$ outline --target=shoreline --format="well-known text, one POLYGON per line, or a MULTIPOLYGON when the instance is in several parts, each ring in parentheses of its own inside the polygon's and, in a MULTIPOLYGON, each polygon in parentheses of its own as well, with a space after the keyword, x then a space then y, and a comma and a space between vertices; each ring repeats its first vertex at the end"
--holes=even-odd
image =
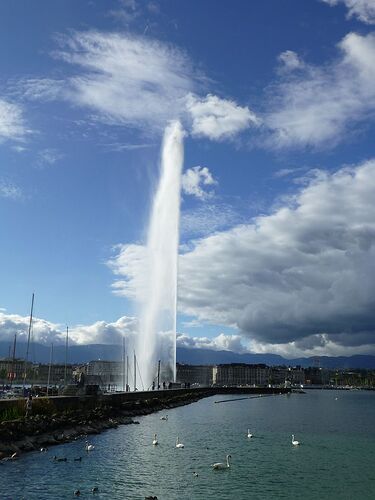
MULTIPOLYGON (((0 462, 18 459, 23 453, 39 450, 60 444, 67 443, 91 434, 98 434, 106 430, 116 428, 120 425, 139 424, 135 417, 143 416, 163 410, 167 410, 193 403, 203 398, 221 394, 283 394, 290 391, 284 390, 271 391, 263 388, 206 388, 202 389, 195 389, 160 391, 156 393, 148 392, 115 394, 96 398, 78 398, 79 408, 68 408, 72 398, 37 398, 35 407, 39 406, 39 412, 34 409, 34 414, 28 417, 22 417, 10 420, 3 420, 0 424, 0 462), (58 411, 53 403, 53 399, 59 400, 58 411), (64 400, 67 407, 63 407, 64 400)), ((15 400, 14 405, 24 404, 24 400, 15 400)))
POLYGON ((57 445, 70 442, 82 437, 93 434, 98 434, 106 430, 116 428, 120 425, 140 424, 133 418, 193 403, 205 397, 211 396, 211 394, 200 394, 188 393, 183 396, 179 395, 164 400, 159 400, 157 405, 154 398, 140 402, 134 401, 123 403, 121 408, 101 404, 89 410, 67 410, 61 413, 49 416, 37 414, 12 420, 0 422, 0 462, 19 458, 22 454, 31 451, 35 451, 57 445))

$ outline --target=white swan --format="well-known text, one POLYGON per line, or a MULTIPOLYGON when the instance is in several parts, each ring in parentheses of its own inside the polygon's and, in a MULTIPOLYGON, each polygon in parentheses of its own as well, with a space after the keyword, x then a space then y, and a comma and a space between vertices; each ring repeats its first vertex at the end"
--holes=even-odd
POLYGON ((95 446, 91 444, 89 444, 86 440, 86 451, 90 451, 94 450, 95 446))
POLYGON ((294 434, 292 434, 292 444, 295 446, 299 445, 300 443, 299 441, 294 439, 295 435, 294 437, 294 434))
POLYGON ((157 434, 154 434, 154 439, 152 443, 154 445, 158 445, 157 434))
POLYGON ((176 442, 176 448, 184 448, 184 444, 179 442, 179 438, 177 435, 176 442))
POLYGON ((230 459, 232 458, 231 455, 227 455, 226 458, 226 463, 215 463, 211 465, 212 468, 216 470, 220 470, 227 469, 230 467, 230 459))
POLYGON ((251 434, 249 429, 248 428, 247 436, 248 438, 252 438, 253 436, 253 434, 251 434))

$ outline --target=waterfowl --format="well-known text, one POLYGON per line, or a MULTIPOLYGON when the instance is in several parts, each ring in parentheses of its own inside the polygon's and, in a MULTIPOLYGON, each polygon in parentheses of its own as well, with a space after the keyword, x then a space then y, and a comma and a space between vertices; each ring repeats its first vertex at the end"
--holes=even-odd
POLYGON ((162 420, 167 421, 168 419, 168 415, 167 414, 165 415, 161 417, 160 416, 160 420, 162 420))
POLYGON ((99 488, 97 487, 93 487, 91 491, 92 491, 93 495, 94 494, 99 492, 99 488))
POLYGON ((295 435, 294 437, 294 434, 292 434, 292 445, 296 446, 300 444, 300 443, 299 441, 294 439, 295 435))
POLYGON ((79 458, 74 458, 74 461, 78 462, 76 461, 82 461, 82 457, 77 457, 79 458))
POLYGON ((19 458, 17 452, 16 452, 11 455, 12 456, 2 458, 1 461, 2 462, 17 460, 19 458))
POLYGON ((47 452, 47 448, 43 447, 41 449, 40 447, 40 452, 47 452))
POLYGON ((74 492, 74 496, 80 496, 81 492, 80 494, 80 490, 75 490, 74 492))
POLYGON ((95 446, 91 444, 89 444, 86 440, 86 447, 85 445, 86 451, 90 451, 94 450, 95 446))
POLYGON ((177 435, 176 442, 176 448, 184 448, 184 444, 179 442, 179 438, 177 435))
POLYGON ((221 470, 230 468, 230 459, 232 458, 230 454, 226 456, 226 463, 216 463, 212 464, 212 468, 216 470, 221 470))
POLYGON ((248 438, 252 438, 253 436, 253 434, 251 434, 249 429, 248 428, 247 436, 248 438))
POLYGON ((67 458, 65 457, 60 457, 54 456, 53 459, 54 461, 61 462, 67 462, 67 458))
POLYGON ((145 500, 158 500, 158 497, 156 496, 147 496, 146 495, 145 500))
POLYGON ((158 445, 157 434, 154 434, 154 439, 152 443, 154 445, 158 445))

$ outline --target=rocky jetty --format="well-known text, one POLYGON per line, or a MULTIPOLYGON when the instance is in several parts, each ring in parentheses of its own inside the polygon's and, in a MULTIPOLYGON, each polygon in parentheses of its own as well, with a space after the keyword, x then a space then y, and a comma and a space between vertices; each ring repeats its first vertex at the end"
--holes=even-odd
POLYGON ((54 445, 71 441, 90 434, 97 434, 108 429, 115 428, 119 425, 138 424, 134 417, 145 415, 158 411, 168 409, 187 404, 198 400, 205 395, 189 392, 184 394, 174 395, 160 400, 154 395, 148 399, 143 399, 123 402, 119 405, 113 406, 109 405, 99 398, 97 402, 97 406, 91 409, 70 409, 50 414, 39 414, 34 411, 34 415, 11 420, 3 420, 0 424, 0 460, 8 460, 14 453, 17 457, 25 452, 47 448, 54 445))

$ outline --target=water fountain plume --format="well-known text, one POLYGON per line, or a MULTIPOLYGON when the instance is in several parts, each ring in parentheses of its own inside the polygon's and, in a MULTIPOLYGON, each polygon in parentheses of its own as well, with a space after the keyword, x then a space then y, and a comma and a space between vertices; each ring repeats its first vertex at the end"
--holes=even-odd
POLYGON ((145 388, 150 387, 157 371, 157 363, 160 358, 164 374, 163 379, 175 380, 176 360, 176 313, 177 291, 177 269, 179 234, 180 202, 181 176, 184 155, 183 144, 184 131, 179 121, 174 121, 166 128, 162 145, 160 178, 153 202, 148 231, 146 255, 146 266, 147 285, 141 305, 140 326, 136 351, 140 372, 145 388))

